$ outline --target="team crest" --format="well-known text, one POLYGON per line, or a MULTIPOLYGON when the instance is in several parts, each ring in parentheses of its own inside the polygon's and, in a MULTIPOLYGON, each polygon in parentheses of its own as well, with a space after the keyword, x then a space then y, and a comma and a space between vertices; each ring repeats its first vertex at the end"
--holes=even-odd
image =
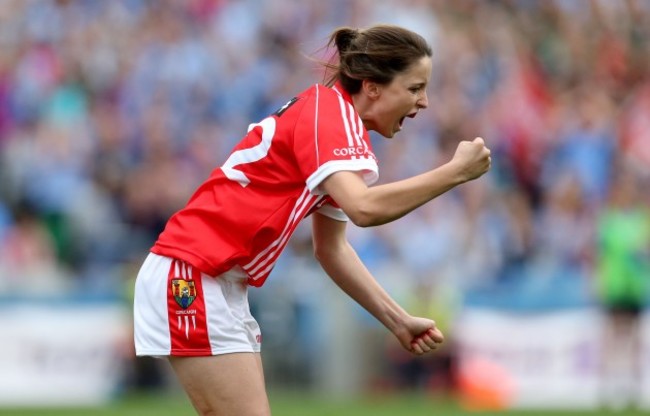
POLYGON ((192 304, 196 297, 196 290, 194 281, 189 281, 182 279, 179 278, 171 280, 172 289, 172 293, 178 305, 185 309, 186 309, 192 304))

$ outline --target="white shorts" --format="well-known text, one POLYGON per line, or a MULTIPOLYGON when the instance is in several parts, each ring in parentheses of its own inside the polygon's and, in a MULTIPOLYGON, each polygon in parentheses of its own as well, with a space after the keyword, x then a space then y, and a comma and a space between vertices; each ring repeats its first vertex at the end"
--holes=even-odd
POLYGON ((144 262, 138 274, 135 285, 134 312, 134 329, 136 356, 206 356, 240 352, 260 352, 261 336, 259 326, 251 314, 248 299, 247 275, 241 269, 233 269, 217 277, 208 276, 182 261, 150 253, 144 262))

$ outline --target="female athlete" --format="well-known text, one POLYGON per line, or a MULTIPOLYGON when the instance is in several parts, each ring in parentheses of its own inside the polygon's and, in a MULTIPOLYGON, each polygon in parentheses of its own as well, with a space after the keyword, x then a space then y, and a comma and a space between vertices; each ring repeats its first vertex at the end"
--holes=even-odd
POLYGON ((136 354, 167 358, 199 415, 270 415, 260 354, 261 336, 259 327, 248 309, 247 286, 262 286, 297 225, 305 216, 312 215, 314 255, 330 279, 392 332, 404 348, 416 355, 433 351, 444 338, 432 319, 408 315, 377 283, 346 239, 347 221, 364 228, 394 221, 452 188, 484 174, 491 165, 490 152, 481 138, 460 142, 452 159, 443 165, 419 175, 393 183, 371 186, 378 179, 378 166, 367 132, 375 131, 389 139, 401 130, 405 119, 414 117, 429 104, 426 91, 432 70, 432 49, 421 36, 399 26, 377 25, 364 30, 340 28, 333 32, 328 45, 335 47, 339 59, 328 67, 333 70, 331 79, 299 93, 273 114, 249 127, 248 132, 221 166, 198 188, 185 206, 170 218, 137 275, 134 306, 136 354))

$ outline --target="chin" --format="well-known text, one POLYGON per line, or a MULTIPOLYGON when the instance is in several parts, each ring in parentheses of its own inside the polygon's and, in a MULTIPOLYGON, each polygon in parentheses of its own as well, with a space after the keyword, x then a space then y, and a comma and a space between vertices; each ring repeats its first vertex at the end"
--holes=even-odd
POLYGON ((401 129, 401 128, 396 129, 394 128, 390 128, 386 130, 374 130, 378 133, 384 137, 389 139, 394 137, 401 129))

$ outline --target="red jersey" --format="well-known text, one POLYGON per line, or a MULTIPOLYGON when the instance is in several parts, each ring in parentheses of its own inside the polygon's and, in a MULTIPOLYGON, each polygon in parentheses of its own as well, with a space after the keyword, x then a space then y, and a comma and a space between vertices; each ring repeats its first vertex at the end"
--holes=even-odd
POLYGON ((216 276, 238 265, 249 275, 249 285, 261 286, 267 278, 297 225, 302 219, 316 210, 337 220, 348 220, 345 215, 318 185, 335 171, 358 171, 369 186, 378 179, 377 161, 372 151, 369 136, 352 104, 351 97, 339 86, 331 88, 315 84, 291 100, 275 113, 258 123, 249 126, 248 133, 234 149, 223 165, 212 172, 210 176, 195 192, 185 207, 172 216, 152 249, 154 253, 183 260, 209 275, 216 276))

